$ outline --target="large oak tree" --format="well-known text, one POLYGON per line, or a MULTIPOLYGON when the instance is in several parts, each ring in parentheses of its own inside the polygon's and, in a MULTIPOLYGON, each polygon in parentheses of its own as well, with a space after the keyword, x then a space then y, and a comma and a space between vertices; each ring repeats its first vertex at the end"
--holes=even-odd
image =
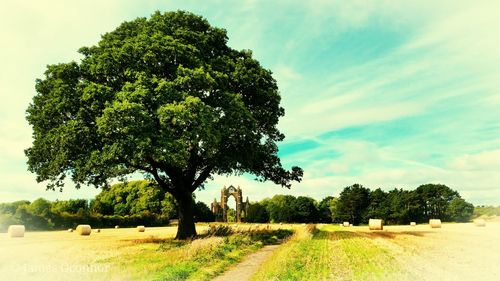
POLYGON ((269 70, 264 69, 249 51, 239 51, 228 47, 226 31, 210 25, 204 18, 187 12, 179 11, 163 13, 157 12, 150 17, 122 23, 116 30, 105 34, 97 45, 80 49, 82 61, 48 65, 44 78, 36 81, 36 94, 27 111, 27 119, 33 128, 33 144, 26 151, 30 171, 36 173, 38 182, 48 181, 47 189, 63 188, 65 177, 70 177, 77 187, 84 185, 106 187, 110 180, 139 172, 156 181, 163 191, 174 195, 179 207, 179 225, 176 238, 183 239, 195 236, 192 193, 203 186, 204 182, 215 174, 254 174, 259 181, 269 180, 285 187, 290 187, 292 181, 300 181, 303 173, 299 167, 284 169, 277 155, 277 143, 285 137, 277 128, 278 119, 284 115, 276 82, 269 70))

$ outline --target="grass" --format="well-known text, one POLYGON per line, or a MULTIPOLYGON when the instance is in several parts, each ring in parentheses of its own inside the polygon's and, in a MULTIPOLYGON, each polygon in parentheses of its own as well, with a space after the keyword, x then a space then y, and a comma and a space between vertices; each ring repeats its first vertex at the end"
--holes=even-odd
POLYGON ((328 225, 312 231, 303 228, 298 230, 294 236, 284 245, 274 253, 272 257, 265 262, 251 280, 361 280, 401 280, 401 269, 398 263, 390 251, 374 242, 372 236, 344 230, 338 226, 328 225))
POLYGON ((291 235, 293 231, 281 229, 243 230, 237 231, 230 229, 221 229, 227 226, 218 226, 212 231, 207 231, 210 235, 206 235, 192 241, 178 241, 170 239, 163 239, 149 238, 142 240, 132 240, 128 250, 123 255, 102 261, 107 264, 113 264, 112 268, 126 269, 128 278, 132 280, 209 280, 223 272, 230 266, 240 261, 248 254, 256 251, 265 245, 274 243, 291 235))

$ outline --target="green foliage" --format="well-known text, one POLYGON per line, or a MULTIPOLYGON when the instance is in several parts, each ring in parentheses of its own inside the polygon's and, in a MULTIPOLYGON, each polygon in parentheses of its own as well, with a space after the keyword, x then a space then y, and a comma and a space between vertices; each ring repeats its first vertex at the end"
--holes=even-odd
POLYGON ((415 191, 417 193, 419 201, 421 213, 420 216, 425 219, 434 218, 445 218, 447 209, 449 202, 455 198, 460 198, 459 194, 455 191, 444 185, 438 184, 426 184, 418 187, 415 191))
POLYGON ((142 181, 133 181, 125 183, 120 183, 113 185, 99 193, 92 202, 91 209, 94 213, 99 213, 105 215, 117 215, 122 216, 146 213, 155 213, 170 218, 177 217, 177 208, 175 200, 172 195, 164 193, 158 185, 154 182, 144 180, 142 181))
POLYGON ((51 212, 56 213, 54 214, 71 213, 75 214, 78 213, 89 213, 89 203, 87 200, 81 199, 72 200, 70 199, 71 200, 58 201, 52 202, 51 207, 51 212))
POLYGON ((318 205, 318 219, 314 221, 316 221, 324 223, 331 223, 332 221, 332 211, 330 205, 331 207, 332 202, 335 198, 331 196, 327 196, 320 201, 318 205))
POLYGON ((227 222, 236 222, 236 210, 232 209, 233 208, 228 208, 226 212, 227 218, 227 222))
POLYGON ((269 222, 269 213, 268 213, 264 204, 257 202, 250 204, 249 208, 248 206, 248 211, 246 215, 245 220, 246 222, 255 223, 262 223, 269 222))
POLYGON ((210 209, 205 203, 201 202, 197 202, 195 206, 195 221, 198 222, 212 222, 215 220, 214 215, 210 209))
POLYGON ((16 213, 16 211, 20 206, 25 205, 30 205, 30 202, 26 200, 20 200, 22 201, 17 201, 10 203, 0 203, 0 214, 10 214, 12 215, 16 213))
POLYGON ((28 207, 28 210, 31 214, 43 217, 48 217, 51 210, 51 202, 45 199, 41 198, 34 200, 28 207))
POLYGON ((338 198, 334 198, 330 201, 329 208, 331 214, 331 218, 332 222, 341 222, 341 216, 339 213, 338 207, 339 203, 339 199, 338 198))
MULTIPOLYGON (((270 181, 289 188, 292 181, 300 181, 304 172, 298 167, 284 169, 278 156, 277 142, 283 141, 284 136, 277 128, 278 121, 284 114, 276 81, 269 70, 264 69, 249 51, 237 51, 227 46, 228 38, 224 29, 211 26, 205 18, 183 11, 163 13, 156 12, 149 18, 139 18, 122 24, 114 31, 104 34, 97 45, 79 48, 83 57, 81 61, 46 66, 45 78, 36 80, 36 95, 27 110, 27 120, 33 128, 33 146, 25 150, 29 170, 37 175, 37 182, 48 181, 47 189, 62 188, 68 175, 78 188, 83 184, 106 188, 111 179, 124 177, 136 172, 143 173, 145 177, 156 181, 163 193, 171 193, 176 199, 182 211, 179 238, 195 236, 191 194, 213 175, 251 173, 260 181, 270 181)), ((155 208, 146 202, 138 203, 137 209, 130 209, 123 197, 121 202, 97 207, 106 213, 128 214, 155 208)))
POLYGON ((466 202, 464 199, 460 198, 456 197, 458 198, 453 198, 449 203, 446 213, 448 218, 453 221, 462 222, 464 222, 469 221, 472 216, 474 212, 474 206, 470 203, 466 202))
POLYGON ((294 213, 292 217, 293 222, 305 223, 309 223, 314 222, 320 220, 319 215, 315 200, 309 197, 299 196, 293 201, 292 208, 294 209, 294 213))
POLYGON ((294 196, 288 195, 275 195, 267 204, 266 208, 267 208, 271 222, 292 222, 295 215, 295 211, 293 207, 294 203, 296 199, 294 196))
POLYGON ((89 201, 81 199, 57 201, 51 202, 41 197, 33 202, 21 201, 0 204, 0 231, 5 231, 8 225, 16 223, 26 225, 28 230, 46 230, 70 228, 82 223, 89 223, 94 227, 112 227, 119 224, 124 227, 142 225, 156 226, 167 225, 170 219, 175 213, 175 201, 171 195, 167 195, 162 199, 162 192, 149 181, 136 181, 125 184, 114 185, 98 194, 94 200, 89 201))
MULTIPOLYGON (((444 221, 468 221, 472 216, 472 205, 461 198, 457 192, 444 185, 436 185, 430 184, 421 186, 419 189, 413 190, 394 189, 387 192, 379 188, 372 191, 360 185, 355 185, 344 188, 339 198, 328 196, 317 204, 312 198, 304 197, 296 197, 288 195, 277 195, 270 199, 265 199, 259 202, 251 204, 249 211, 248 222, 257 222, 255 213, 265 209, 269 214, 267 218, 263 215, 258 222, 309 222, 333 222, 337 223, 347 221, 356 224, 366 224, 370 218, 382 218, 386 224, 408 224, 412 221, 425 222, 435 216, 444 221), (445 209, 444 213, 439 210, 445 209), (433 194, 439 197, 434 198, 433 194)), ((476 208, 475 216, 488 213, 492 214, 496 212, 493 207, 485 207, 481 209, 476 208)))
POLYGON ((372 191, 371 190, 369 197, 370 203, 367 208, 367 212, 366 217, 369 218, 387 218, 390 212, 388 204, 387 193, 386 193, 379 188, 372 191))
POLYGON ((348 221, 355 225, 361 223, 366 213, 367 208, 370 202, 369 199, 370 190, 358 184, 353 185, 345 188, 340 194, 339 199, 339 203, 337 207, 337 212, 340 219, 344 221, 348 221))
POLYGON ((348 220, 354 223, 367 223, 370 218, 382 218, 386 224, 407 224, 411 221, 421 222, 425 222, 432 218, 439 218, 444 221, 467 221, 471 219, 473 206, 462 199, 457 192, 444 185, 436 184, 427 184, 419 186, 416 190, 411 191, 400 189, 395 189, 385 192, 380 189, 376 189, 371 191, 360 186, 347 187, 342 191, 336 212, 340 215, 336 219, 336 221, 348 220), (353 219, 352 212, 354 212, 358 219, 353 219), (369 196, 366 195, 368 191, 369 196))
MULTIPOLYGON (((407 198, 408 192, 401 189, 393 189, 386 194, 386 198, 385 205, 382 205, 381 208, 382 210, 386 210, 386 214, 382 217, 386 219, 384 221, 388 224, 392 223, 395 224, 401 223, 408 224, 410 221, 410 217, 409 208, 407 208, 407 198)), ((366 221, 369 219, 367 216, 366 221)))
POLYGON ((231 235, 233 232, 232 228, 230 226, 221 224, 219 225, 220 224, 216 225, 209 225, 209 227, 207 231, 207 236, 210 236, 223 237, 231 235))
POLYGON ((476 206, 474 209, 474 217, 485 216, 500 216, 500 206, 495 207, 493 206, 476 206))

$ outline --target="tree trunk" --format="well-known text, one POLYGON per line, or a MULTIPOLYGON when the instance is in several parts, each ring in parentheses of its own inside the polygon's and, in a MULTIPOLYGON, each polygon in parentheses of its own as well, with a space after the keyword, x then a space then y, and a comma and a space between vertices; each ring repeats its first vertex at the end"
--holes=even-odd
POLYGON ((197 235, 194 220, 194 201, 191 194, 182 194, 184 195, 176 197, 178 205, 178 218, 179 220, 177 233, 175 239, 183 240, 195 237, 197 235))

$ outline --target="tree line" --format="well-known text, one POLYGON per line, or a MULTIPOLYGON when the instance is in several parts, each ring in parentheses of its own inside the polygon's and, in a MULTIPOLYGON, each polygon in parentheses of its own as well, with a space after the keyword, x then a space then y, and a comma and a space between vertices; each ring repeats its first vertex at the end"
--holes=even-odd
POLYGON ((426 222, 432 218, 438 218, 444 221, 466 222, 470 220, 474 211, 474 206, 461 198, 458 192, 444 185, 438 184, 424 184, 413 190, 394 189, 386 192, 379 188, 372 190, 359 184, 355 184, 344 188, 338 197, 329 196, 318 202, 312 198, 302 196, 296 197, 289 195, 279 195, 251 204, 245 219, 249 222, 288 222, 309 223, 313 222, 326 223, 337 223, 347 221, 353 224, 366 224, 370 218, 379 218, 384 220, 386 224, 407 224, 411 222, 426 222))
MULTIPOLYGON (((370 218, 381 218, 388 224, 407 224, 412 221, 423 223, 432 218, 438 218, 444 221, 466 222, 474 215, 500 215, 500 208, 480 206, 474 210, 474 206, 461 198, 458 192, 444 185, 436 184, 424 184, 413 190, 394 189, 389 191, 378 189, 371 190, 358 184, 344 188, 338 197, 328 196, 319 201, 306 196, 278 195, 252 203, 244 217, 245 222, 265 223, 269 222, 302 223, 337 223, 345 221, 355 224, 366 224, 370 218)), ((169 220, 178 218, 178 206, 174 197, 161 191, 159 186, 154 182, 143 180, 116 184, 104 190, 91 200, 78 199, 74 200, 50 201, 40 198, 32 202, 22 201, 0 204, 0 231, 4 231, 10 224, 23 224, 32 230, 49 230, 70 228, 83 223, 96 227, 131 226, 141 225, 156 226, 167 225, 169 220)), ((193 195, 193 204, 195 208, 195 222, 210 222, 216 219, 206 204, 196 200, 193 195)), ((229 209, 228 215, 230 221, 232 213, 229 209)))
POLYGON ((488 217, 495 216, 500 216, 500 206, 488 206, 482 205, 480 206, 476 206, 474 209, 474 217, 479 217, 484 216, 488 217))
MULTIPOLYGON (((129 182, 116 184, 98 194, 95 199, 90 200, 80 199, 50 201, 42 198, 37 199, 32 202, 24 200, 8 203, 0 203, 0 232, 5 232, 9 224, 23 224, 30 230, 52 230, 72 228, 79 224, 89 224, 95 227, 113 227, 117 225, 124 227, 134 227, 138 225, 159 226, 168 225, 170 220, 178 217, 176 201, 172 196, 161 191, 155 183, 148 181, 133 181, 129 182)), ((202 202, 195 202, 195 221, 213 221, 213 216, 207 205, 202 202)))

